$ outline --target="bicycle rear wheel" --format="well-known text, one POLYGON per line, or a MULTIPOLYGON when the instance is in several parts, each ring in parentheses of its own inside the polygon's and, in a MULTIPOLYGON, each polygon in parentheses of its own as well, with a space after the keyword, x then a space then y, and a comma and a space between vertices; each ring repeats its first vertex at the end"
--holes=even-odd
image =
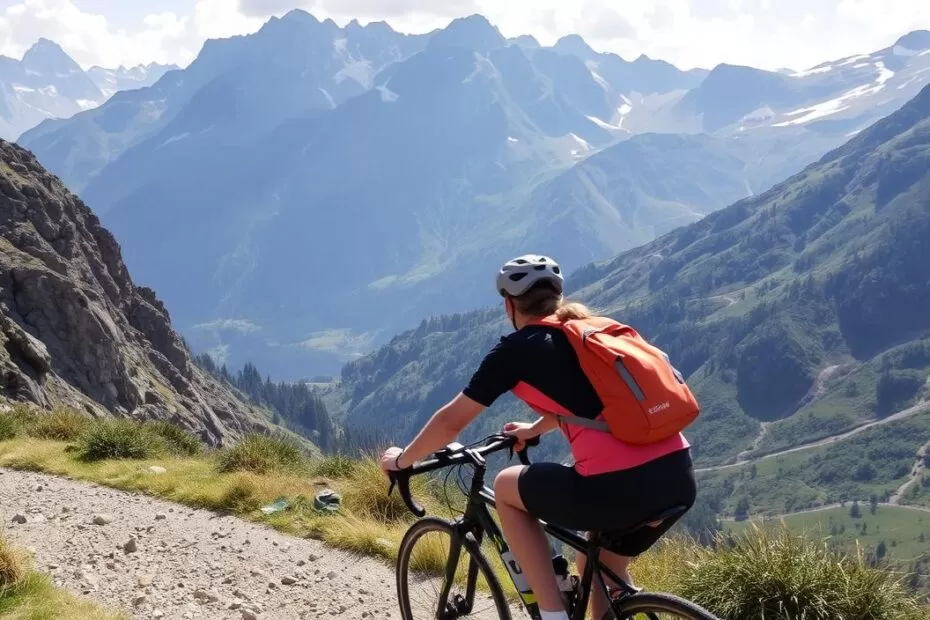
POLYGON ((473 540, 461 537, 453 581, 446 597, 442 595, 445 574, 455 552, 452 524, 434 517, 426 517, 415 522, 404 536, 400 546, 396 569, 398 599, 403 620, 452 620, 458 618, 474 618, 484 620, 511 620, 510 610, 500 584, 485 557, 473 540))
POLYGON ((642 592, 624 598, 613 603, 613 611, 608 611, 603 620, 721 620, 707 610, 689 601, 673 595, 662 593, 652 593, 642 592))

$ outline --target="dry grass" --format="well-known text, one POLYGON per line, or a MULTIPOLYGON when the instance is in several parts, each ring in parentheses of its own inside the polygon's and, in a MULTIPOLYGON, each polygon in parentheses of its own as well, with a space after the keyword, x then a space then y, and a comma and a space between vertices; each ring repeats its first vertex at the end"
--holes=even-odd
POLYGON ((310 466, 308 456, 297 442, 288 438, 257 434, 247 436, 232 446, 221 451, 217 456, 219 471, 224 473, 242 471, 263 474, 274 472, 285 473, 302 473, 309 472, 310 466))
POLYGON ((861 556, 850 557, 830 550, 825 542, 792 533, 783 526, 768 528, 754 526, 736 537, 719 537, 716 549, 696 549, 696 556, 690 570, 684 572, 677 589, 683 594, 726 618, 734 620, 755 620, 759 618, 802 618, 814 620, 841 618, 845 620, 915 620, 928 617, 928 609, 910 595, 900 579, 891 571, 868 567, 861 556))
MULTIPOLYGON (((311 460, 263 439, 235 453, 235 447, 223 453, 239 455, 234 458, 205 454, 187 458, 165 453, 150 458, 89 461, 80 459, 64 442, 21 436, 0 443, 0 465, 66 475, 126 490, 142 492, 187 505, 231 513, 249 520, 263 522, 292 535, 318 538, 338 548, 394 561, 403 535, 414 520, 397 493, 387 496, 388 483, 373 457, 354 461, 341 456, 311 460), (319 512, 313 508, 313 497, 325 488, 337 490, 344 500, 338 514, 319 512), (288 510, 265 516, 258 508, 285 497, 290 503, 288 510), (167 468, 165 475, 151 475, 147 469, 154 464, 167 468)), ((732 541, 721 539, 715 549, 702 548, 689 539, 669 537, 633 563, 632 571, 636 584, 649 590, 673 592, 695 600, 728 620, 767 618, 842 618, 850 620, 929 617, 891 572, 867 568, 861 559, 838 556, 820 543, 804 537, 755 529, 732 541)), ((412 482, 412 494, 433 515, 452 516, 442 499, 440 484, 418 476, 412 482)), ((447 550, 437 542, 425 541, 417 559, 420 566, 434 569, 440 566, 447 550)), ((484 551, 509 595, 515 593, 497 554, 487 544, 484 551)))

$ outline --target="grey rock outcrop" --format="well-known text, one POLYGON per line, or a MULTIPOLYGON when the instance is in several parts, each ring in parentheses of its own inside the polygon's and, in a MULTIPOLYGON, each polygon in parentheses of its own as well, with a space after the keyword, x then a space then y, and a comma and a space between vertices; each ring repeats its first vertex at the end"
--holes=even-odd
POLYGON ((86 205, 41 166, 30 152, 0 139, 0 396, 9 400, 31 402, 42 407, 68 405, 98 416, 109 414, 148 419, 169 419, 199 434, 203 440, 215 446, 250 431, 272 426, 267 412, 244 403, 234 392, 209 376, 193 363, 187 347, 172 327, 167 310, 151 289, 134 285, 122 259, 118 243, 86 205))

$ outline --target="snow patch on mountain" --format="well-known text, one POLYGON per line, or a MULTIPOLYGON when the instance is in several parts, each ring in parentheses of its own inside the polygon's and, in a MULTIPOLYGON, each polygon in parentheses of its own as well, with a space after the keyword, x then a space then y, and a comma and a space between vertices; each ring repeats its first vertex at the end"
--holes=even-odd
POLYGON ((399 96, 394 92, 387 88, 387 84, 383 85, 376 86, 381 95, 381 100, 385 102, 394 102, 398 100, 399 96))
POLYGON ((592 149, 591 145, 585 140, 574 133, 570 133, 569 136, 573 141, 577 147, 577 148, 571 150, 570 152, 573 157, 580 158, 586 156, 592 149))
POLYGON ((825 65, 821 65, 802 71, 798 71, 791 74, 790 75, 797 78, 812 75, 830 72, 834 66, 827 64, 825 65))
POLYGON ((611 89, 610 84, 597 72, 598 66, 598 62, 590 61, 585 63, 591 75, 595 82, 599 84, 604 90, 609 92, 611 89))
POLYGON ((867 54, 861 55, 856 55, 843 60, 837 62, 835 66, 840 67, 849 65, 860 61, 869 59, 871 56, 867 54))
POLYGON ((874 82, 854 88, 835 98, 806 107, 791 111, 783 115, 787 117, 799 117, 773 124, 774 127, 785 127, 795 125, 800 125, 829 116, 833 115, 851 108, 853 101, 862 97, 876 94, 885 88, 886 83, 894 77, 895 72, 887 68, 882 61, 878 61, 873 64, 879 73, 874 82))

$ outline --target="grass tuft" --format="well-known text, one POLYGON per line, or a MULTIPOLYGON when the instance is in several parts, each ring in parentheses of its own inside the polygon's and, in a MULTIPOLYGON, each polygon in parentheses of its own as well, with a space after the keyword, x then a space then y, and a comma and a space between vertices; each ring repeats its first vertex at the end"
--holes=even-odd
MULTIPOLYGON (((351 484, 345 485, 344 500, 354 511, 378 522, 391 524, 410 522, 411 514, 404 503, 397 488, 391 495, 387 495, 388 482, 376 459, 370 458, 358 463, 352 476, 351 484)), ((411 494, 419 502, 427 506, 431 506, 432 491, 431 486, 424 476, 413 477, 410 482, 411 494)))
POLYGON ((226 512, 243 514, 251 512, 258 509, 261 504, 259 497, 258 487, 256 482, 246 476, 240 475, 225 489, 214 507, 226 512))
POLYGON ((37 416, 37 412, 32 408, 28 406, 20 404, 13 405, 11 410, 0 414, 0 442, 18 437, 24 434, 27 427, 34 421, 37 416))
POLYGON ((308 472, 310 468, 308 457, 300 445, 289 438, 258 434, 250 434, 234 445, 219 452, 217 456, 217 470, 225 473, 241 471, 259 474, 267 474, 273 472, 285 472, 289 473, 308 472))
POLYGON ((191 433, 167 421, 155 421, 145 423, 145 428, 155 435, 164 440, 167 450, 172 454, 177 456, 190 457, 199 455, 203 450, 203 445, 199 439, 191 433))
POLYGON ((846 620, 886 620, 924 617, 917 602, 892 572, 868 567, 862 558, 843 555, 829 549, 825 543, 792 533, 783 527, 765 528, 755 526, 734 537, 720 536, 715 549, 694 548, 698 555, 679 584, 681 594, 698 602, 722 617, 734 620, 755 620, 759 618, 842 618, 846 620))
POLYGON ((337 454, 324 457, 314 462, 312 466, 312 475, 317 476, 334 479, 347 479, 352 477, 355 473, 359 462, 341 454, 337 454))
POLYGON ((93 419, 74 410, 63 408, 57 408, 48 413, 38 414, 25 428, 27 435, 38 438, 65 441, 75 441, 93 424, 93 419))
POLYGON ((22 585, 29 573, 30 569, 28 558, 26 554, 10 545, 5 538, 0 537, 0 598, 5 593, 22 585))
POLYGON ((164 439, 137 422, 123 419, 95 420, 79 438, 77 452, 80 458, 86 461, 97 461, 109 459, 144 459, 153 457, 166 451, 166 443, 164 439))

